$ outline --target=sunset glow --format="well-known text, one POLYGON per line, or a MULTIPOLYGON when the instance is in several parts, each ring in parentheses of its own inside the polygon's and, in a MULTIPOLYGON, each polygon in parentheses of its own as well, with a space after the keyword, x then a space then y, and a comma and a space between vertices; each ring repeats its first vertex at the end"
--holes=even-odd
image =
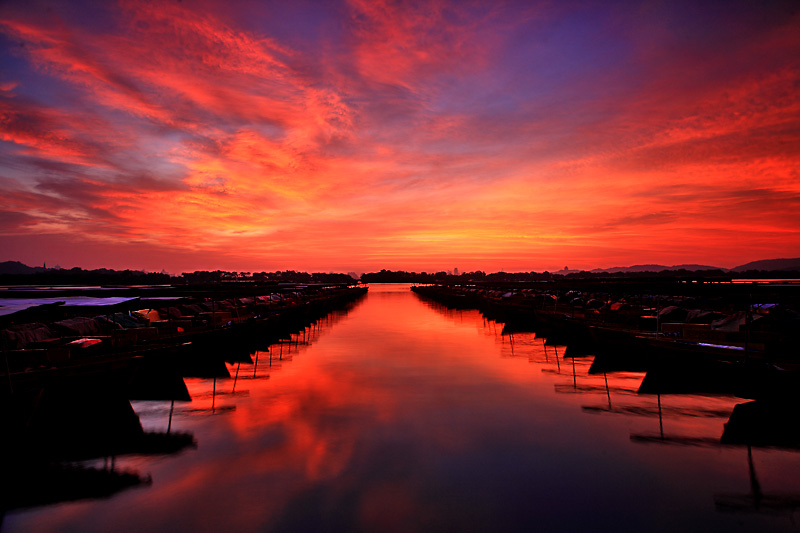
POLYGON ((33 265, 126 268, 178 272, 202 269, 338 271, 410 270, 521 271, 608 267, 643 263, 733 266, 757 259, 800 256, 800 12, 797 2, 643 2, 638 4, 598 2, 259 2, 31 2, 0 3, 0 261, 17 260, 33 265))

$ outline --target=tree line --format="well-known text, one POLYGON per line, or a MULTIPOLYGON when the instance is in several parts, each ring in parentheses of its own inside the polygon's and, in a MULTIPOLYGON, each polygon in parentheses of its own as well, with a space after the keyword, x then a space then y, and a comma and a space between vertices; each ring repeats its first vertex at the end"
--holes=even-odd
POLYGON ((799 279, 800 275, 798 271, 779 272, 754 270, 735 273, 718 270, 689 271, 685 270, 665 270, 658 272, 593 272, 579 271, 562 274, 546 272, 501 272, 487 273, 483 271, 466 272, 457 274, 441 271, 435 273, 385 270, 361 274, 359 278, 354 274, 316 272, 312 273, 291 270, 268 272, 247 272, 216 270, 211 271, 201 270, 174 275, 164 272, 148 272, 136 270, 115 270, 106 268, 87 270, 77 267, 71 269, 30 267, 25 272, 0 272, 0 285, 44 285, 49 284, 72 285, 160 285, 201 284, 245 281, 283 283, 353 283, 359 280, 364 283, 436 283, 445 284, 500 283, 519 282, 618 279, 687 278, 725 281, 735 278, 748 278, 757 279, 781 277, 799 279))

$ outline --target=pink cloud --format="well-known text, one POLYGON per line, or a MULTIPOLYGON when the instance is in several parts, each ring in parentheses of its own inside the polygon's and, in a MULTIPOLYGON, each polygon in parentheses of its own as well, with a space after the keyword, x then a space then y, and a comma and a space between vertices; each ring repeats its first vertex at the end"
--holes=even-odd
POLYGON ((353 1, 327 12, 326 30, 289 40, 260 30, 258 21, 243 25, 243 13, 213 3, 193 9, 179 3, 161 5, 132 1, 104 11, 109 26, 102 29, 57 10, 45 18, 35 10, 9 9, 0 15, 4 35, 26 45, 12 53, 53 86, 32 90, 21 71, 0 85, 0 135, 7 194, 3 207, 9 226, 4 235, 67 233, 88 250, 112 243, 121 258, 152 250, 153 258, 187 270, 209 257, 253 271, 274 268, 321 269, 336 263, 344 270, 390 267, 435 270, 457 258, 462 269, 540 269, 592 263, 660 262, 684 256, 679 262, 747 261, 753 253, 800 251, 797 213, 800 100, 795 89, 800 73, 789 52, 800 48, 800 38, 791 25, 763 16, 751 27, 738 19, 701 30, 664 5, 622 13, 610 8, 590 26, 581 10, 470 6, 439 2, 415 5, 353 1), (743 247, 735 258, 716 236, 737 234, 743 247))

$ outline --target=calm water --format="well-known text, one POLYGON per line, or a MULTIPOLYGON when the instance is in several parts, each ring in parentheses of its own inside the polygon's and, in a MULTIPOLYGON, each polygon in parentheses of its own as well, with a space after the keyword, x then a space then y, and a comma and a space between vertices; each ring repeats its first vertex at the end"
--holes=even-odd
MULTIPOLYGON (((372 285, 368 296, 349 312, 332 316, 299 335, 299 341, 259 353, 258 365, 240 365, 236 381, 211 380, 187 380, 195 401, 175 405, 171 429, 194 433, 199 446, 172 456, 118 458, 115 467, 152 475, 152 485, 126 490, 108 499, 83 501, 9 513, 3 523, 3 531, 410 531, 421 530, 482 531, 798 531, 800 518, 791 502, 800 502, 800 453, 755 447, 749 464, 747 447, 722 447, 717 443, 733 406, 743 401, 732 397, 668 396, 657 397, 636 394, 642 373, 587 374, 592 359, 560 360, 564 348, 547 347, 532 333, 502 336, 502 324, 484 320, 477 311, 449 311, 421 300, 404 286, 372 285), (778 502, 778 509, 765 509, 765 502, 778 502)), ((137 401, 134 405, 146 430, 167 430, 170 403, 137 401)))

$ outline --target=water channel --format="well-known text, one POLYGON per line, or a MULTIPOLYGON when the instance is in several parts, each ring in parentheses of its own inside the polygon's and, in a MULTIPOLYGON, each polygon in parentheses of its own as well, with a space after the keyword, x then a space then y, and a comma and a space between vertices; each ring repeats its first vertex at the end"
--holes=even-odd
POLYGON ((486 320, 478 311, 453 311, 420 299, 404 285, 372 285, 368 295, 349 311, 333 314, 287 342, 258 353, 257 365, 228 365, 235 380, 186 380, 194 401, 172 405, 168 402, 133 402, 145 430, 191 432, 198 446, 175 455, 117 457, 113 468, 149 474, 152 484, 122 491, 107 499, 87 500, 10 512, 3 519, 2 531, 362 531, 798 531, 800 525, 800 452, 768 447, 723 446, 718 441, 734 405, 746 401, 732 396, 637 395, 643 373, 589 374, 592 357, 563 359, 563 347, 549 347, 534 333, 503 334, 503 324, 486 320))

